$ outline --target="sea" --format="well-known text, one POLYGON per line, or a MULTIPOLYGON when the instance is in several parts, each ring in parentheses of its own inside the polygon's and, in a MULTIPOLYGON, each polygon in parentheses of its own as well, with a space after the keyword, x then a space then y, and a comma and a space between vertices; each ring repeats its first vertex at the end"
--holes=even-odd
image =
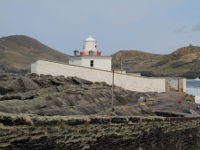
POLYGON ((200 79, 198 78, 194 79, 190 79, 186 81, 186 92, 189 94, 191 94, 195 96, 195 102, 199 104, 200 104, 200 79))

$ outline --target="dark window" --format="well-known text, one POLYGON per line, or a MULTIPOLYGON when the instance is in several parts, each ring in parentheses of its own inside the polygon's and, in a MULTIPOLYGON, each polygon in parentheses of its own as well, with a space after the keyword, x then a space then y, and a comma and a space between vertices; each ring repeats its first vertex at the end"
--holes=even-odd
POLYGON ((94 65, 94 60, 90 60, 90 67, 93 67, 94 65))
POLYGON ((89 55, 93 55, 95 53, 93 51, 89 51, 89 55))

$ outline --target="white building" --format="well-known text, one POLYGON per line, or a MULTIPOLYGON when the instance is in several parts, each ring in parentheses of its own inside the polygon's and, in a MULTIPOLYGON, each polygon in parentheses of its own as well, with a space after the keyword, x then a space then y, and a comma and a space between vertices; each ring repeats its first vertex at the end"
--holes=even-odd
MULTIPOLYGON (((63 63, 48 61, 43 60, 39 60, 31 64, 31 73, 50 75, 57 76, 62 75, 66 77, 70 77, 74 76, 87 80, 94 82, 105 82, 110 85, 112 85, 113 77, 113 73, 110 71, 103 70, 86 67, 75 65, 63 64, 63 63)), ((186 80, 181 78, 173 78, 173 80, 170 78, 151 78, 139 76, 130 75, 119 73, 115 73, 114 76, 115 80, 114 81, 115 86, 118 86, 128 90, 142 92, 172 92, 170 91, 177 92, 185 92, 186 90, 186 80)))
POLYGON ((62 75, 66 77, 76 76, 77 77, 94 82, 105 82, 111 86, 113 83, 113 76, 114 74, 114 85, 121 87, 125 89, 134 91, 143 92, 186 92, 186 80, 181 78, 149 78, 136 75, 129 75, 122 72, 123 71, 112 73, 111 68, 111 56, 101 56, 101 52, 97 51, 97 41, 91 36, 85 40, 84 39, 83 49, 82 53, 76 50, 74 52, 74 56, 70 57, 69 64, 67 64, 56 62, 41 60, 39 60, 31 64, 31 73, 43 74, 57 76, 62 75))
POLYGON ((111 65, 112 60, 111 56, 101 56, 101 51, 100 53, 97 49, 97 41, 91 36, 88 37, 88 38, 84 40, 83 45, 83 50, 84 51, 80 52, 76 50, 74 52, 74 56, 69 57, 69 64, 88 67, 99 69, 110 71, 111 71, 111 65))

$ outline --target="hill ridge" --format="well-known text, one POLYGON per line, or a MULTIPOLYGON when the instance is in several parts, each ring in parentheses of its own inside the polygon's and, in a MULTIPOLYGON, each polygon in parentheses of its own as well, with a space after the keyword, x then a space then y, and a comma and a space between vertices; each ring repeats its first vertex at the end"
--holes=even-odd
POLYGON ((178 49, 175 51, 169 54, 156 54, 145 52, 141 52, 137 50, 122 50, 112 55, 113 57, 113 62, 116 69, 121 69, 122 65, 122 69, 127 71, 131 73, 136 72, 140 72, 143 74, 141 75, 150 76, 181 76, 185 77, 192 78, 200 77, 200 46, 196 46, 190 45, 178 49))
MULTIPOLYGON (((168 54, 156 54, 139 50, 121 50, 117 52, 112 55, 113 62, 113 66, 117 69, 121 69, 125 70, 130 73, 136 72, 140 72, 146 76, 182 76, 192 78, 200 77, 200 46, 189 45, 184 47, 180 48, 173 52, 168 54)), ((30 72, 30 67, 31 63, 37 60, 42 59, 61 62, 68 63, 68 55, 62 53, 47 46, 41 42, 31 37, 24 35, 13 35, 9 36, 0 38, 0 73, 25 73, 30 72)))
POLYGON ((33 38, 29 37, 25 35, 11 35, 13 36, 9 36, 0 38, 0 72, 3 73, 11 73, 9 72, 16 73, 25 73, 30 71, 30 64, 35 61, 39 59, 46 59, 50 60, 63 62, 68 63, 68 55, 60 52, 49 47, 37 40, 33 38))

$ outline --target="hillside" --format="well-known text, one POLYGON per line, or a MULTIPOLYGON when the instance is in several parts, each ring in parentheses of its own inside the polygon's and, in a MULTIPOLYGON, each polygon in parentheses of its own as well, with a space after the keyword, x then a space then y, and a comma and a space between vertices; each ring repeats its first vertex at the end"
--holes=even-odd
POLYGON ((200 47, 196 46, 189 45, 189 46, 181 48, 172 53, 167 55, 163 55, 147 53, 139 51, 132 50, 124 51, 120 51, 114 54, 113 55, 113 62, 115 66, 116 70, 121 68, 121 61, 122 63, 122 68, 128 72, 142 72, 143 75, 150 76, 182 76, 190 78, 193 78, 200 77, 200 47))
POLYGON ((64 62, 68 63, 68 55, 62 53, 50 48, 36 40, 27 36, 21 35, 15 35, 11 36, 0 38, 0 73, 8 72, 15 73, 20 73, 29 72, 30 70, 30 64, 35 61, 39 59, 44 59, 58 61, 64 62))
POLYGON ((162 60, 163 56, 158 54, 153 54, 140 51, 134 50, 121 50, 113 55, 113 64, 115 65, 115 69, 120 69, 122 63, 122 68, 126 70, 128 72, 140 72, 144 70, 146 71, 147 70, 150 68, 151 64, 155 64, 156 63, 160 60, 162 60))
MULTIPOLYGON (((195 46, 189 45, 189 46, 181 48, 177 50, 170 54, 166 55, 154 54, 136 50, 122 50, 112 55, 113 59, 113 62, 115 69, 120 69, 121 67, 128 72, 140 72, 146 76, 183 76, 189 78, 193 78, 200 77, 200 46, 195 46)), ((44 59, 68 63, 68 55, 64 54, 53 49, 30 37, 22 35, 14 35, 11 36, 0 38, 0 73, 23 73, 30 72, 30 64, 35 61, 39 59, 44 59)))

